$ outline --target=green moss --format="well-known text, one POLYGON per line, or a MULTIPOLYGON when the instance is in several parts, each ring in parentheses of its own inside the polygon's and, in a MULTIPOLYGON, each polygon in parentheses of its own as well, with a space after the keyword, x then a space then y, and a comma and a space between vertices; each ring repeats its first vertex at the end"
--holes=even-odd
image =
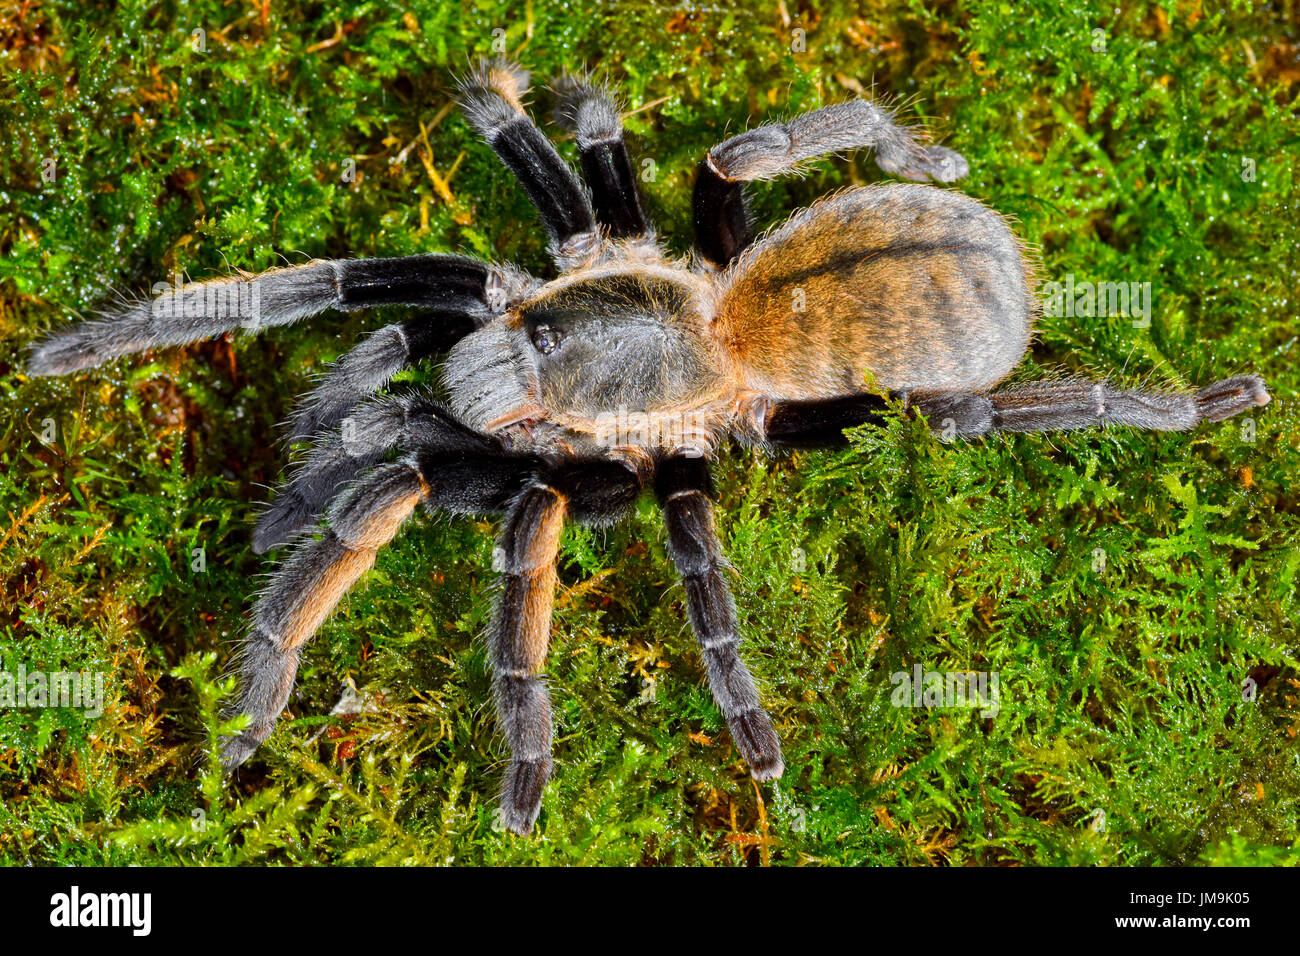
MULTIPOLYGON (((219 862, 1042 864, 1295 863, 1299 840, 1297 571, 1296 254, 1296 29, 1245 3, 1092 4, 829 2, 738 7, 570 2, 269 5, 265 23, 250 5, 121 3, 111 13, 48 2, 0 20, 0 127, 21 132, 0 145, 0 387, 10 413, 0 434, 0 656, 5 666, 107 672, 108 710, 96 721, 70 710, 0 710, 0 863, 219 862), (449 105, 451 72, 492 49, 494 30, 538 78, 590 64, 605 69, 624 94, 648 204, 674 250, 688 248, 690 176, 707 147, 746 124, 854 95, 860 87, 909 99, 972 164, 962 189, 1015 218, 1050 279, 1151 281, 1155 301, 1149 329, 1122 317, 1045 317, 1023 376, 1057 368, 1194 385, 1250 369, 1266 377, 1277 400, 1255 416, 1181 435, 1110 431, 945 444, 916 422, 863 431, 849 450, 766 461, 729 450, 719 466, 720 511, 751 661, 786 747, 785 779, 757 789, 747 778, 708 694, 651 503, 614 531, 568 531, 550 666, 557 714, 557 768, 535 840, 497 832, 491 814, 505 750, 493 720, 481 633, 492 592, 490 525, 461 521, 416 522, 386 553, 305 653, 290 716, 232 785, 201 757, 227 684, 217 678, 263 566, 249 549, 250 515, 284 464, 276 427, 313 374, 389 314, 339 315, 255 338, 160 353, 62 380, 25 379, 23 346, 119 289, 140 290, 181 270, 199 276, 307 257, 458 251, 547 269, 543 235, 523 195, 449 105), (913 668, 998 672, 1000 713, 891 707, 891 674, 913 668), (374 708, 352 718, 328 716, 350 679, 374 708)), ((806 178, 756 188, 755 209, 764 224, 840 185, 881 178, 868 158, 822 161, 806 178)))

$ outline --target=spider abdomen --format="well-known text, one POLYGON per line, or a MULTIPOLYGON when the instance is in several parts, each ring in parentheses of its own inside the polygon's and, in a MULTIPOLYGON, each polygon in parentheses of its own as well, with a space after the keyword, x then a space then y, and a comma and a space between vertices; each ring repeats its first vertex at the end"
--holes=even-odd
POLYGON ((1001 216, 974 200, 954 191, 915 185, 888 185, 844 190, 796 214, 741 255, 725 275, 715 331, 738 362, 750 390, 782 399, 815 399, 863 389, 870 383, 889 391, 922 392, 985 390, 1007 375, 1027 349, 1035 306, 1031 290, 1031 271, 1021 246, 1001 216))

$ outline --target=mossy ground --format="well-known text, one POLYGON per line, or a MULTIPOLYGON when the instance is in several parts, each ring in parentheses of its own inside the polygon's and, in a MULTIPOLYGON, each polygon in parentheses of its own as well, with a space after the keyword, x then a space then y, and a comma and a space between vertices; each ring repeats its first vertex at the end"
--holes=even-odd
MULTIPOLYGON (((105 671, 109 706, 96 722, 73 710, 0 710, 0 860, 10 864, 229 862, 1035 864, 1285 863, 1297 860, 1300 801, 1297 604, 1300 420, 1296 404, 1300 216, 1295 191, 1300 85, 1295 4, 1200 3, 765 2, 748 5, 567 2, 125 3, 96 11, 77 1, 11 4, 0 21, 0 369, 6 415, 0 434, 0 651, 5 669, 105 671), (313 376, 368 330, 402 313, 333 315, 259 336, 166 351, 55 381, 22 376, 24 345, 120 289, 141 290, 181 269, 196 277, 316 257, 458 251, 547 270, 541 229, 520 191, 451 107, 450 75, 499 39, 540 78, 590 65, 604 69, 622 92, 648 205, 672 249, 688 249, 692 169, 709 145, 751 123, 874 90, 904 98, 971 162, 962 189, 1015 218, 1051 280, 1151 282, 1154 306, 1149 329, 1125 317, 1044 317, 1023 377, 1060 369, 1193 386, 1247 370, 1266 376, 1276 401, 1248 418, 1181 434, 1100 431, 946 444, 912 421, 860 434, 852 450, 765 460, 729 450, 719 464, 720 516, 751 661, 784 742, 788 770, 779 785, 752 785, 710 700, 652 502, 617 530, 567 532, 550 664, 557 719, 556 768, 535 840, 499 832, 492 813, 505 750, 491 711, 482 632, 492 592, 490 523, 422 519, 392 546, 306 651, 289 717, 232 784, 202 762, 224 663, 265 565, 250 551, 250 517, 284 465, 276 427, 313 376), (998 672, 1001 713, 891 707, 891 675, 919 663, 929 670, 998 672), (374 707, 350 720, 328 716, 349 679, 374 707)), ((864 155, 819 162, 808 177, 753 190, 762 224, 840 185, 883 178, 864 155)))

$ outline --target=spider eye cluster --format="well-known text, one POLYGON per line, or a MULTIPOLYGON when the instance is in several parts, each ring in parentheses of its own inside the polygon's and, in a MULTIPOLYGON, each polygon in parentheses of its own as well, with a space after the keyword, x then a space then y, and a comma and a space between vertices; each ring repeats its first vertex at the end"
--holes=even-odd
POLYGON ((548 325, 540 325, 533 331, 532 341, 535 348, 543 354, 551 354, 559 345, 563 337, 560 331, 548 325))

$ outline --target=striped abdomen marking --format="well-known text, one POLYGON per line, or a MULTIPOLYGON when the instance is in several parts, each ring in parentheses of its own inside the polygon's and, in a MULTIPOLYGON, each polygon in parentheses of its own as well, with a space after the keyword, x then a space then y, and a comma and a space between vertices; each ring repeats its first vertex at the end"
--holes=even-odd
POLYGON ((844 190, 800 212, 740 256, 726 275, 715 331, 740 361, 749 388, 771 397, 797 399, 829 397, 862 389, 869 379, 882 388, 897 391, 981 390, 998 382, 1020 360, 1028 344, 1034 310, 1030 271, 1019 242, 999 215, 959 192, 924 186, 891 185, 844 190))

